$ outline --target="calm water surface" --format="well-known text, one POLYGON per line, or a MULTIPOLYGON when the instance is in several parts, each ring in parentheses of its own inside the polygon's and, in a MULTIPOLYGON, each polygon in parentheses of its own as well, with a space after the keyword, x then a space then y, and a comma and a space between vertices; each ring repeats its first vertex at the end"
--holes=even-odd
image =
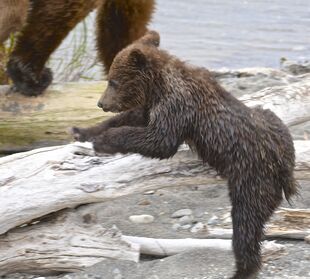
MULTIPOLYGON (((172 53, 192 63, 212 68, 218 68, 225 67, 234 68, 258 66, 278 67, 280 58, 284 57, 295 60, 310 59, 310 0, 251 0, 245 1, 223 0, 157 0, 157 9, 150 27, 159 31, 161 35, 161 45, 172 53)), ((83 26, 79 25, 78 32, 73 32, 54 56, 54 61, 62 61, 61 68, 69 60, 76 45, 76 36, 80 42, 84 36, 78 36, 83 33, 83 26)), ((88 19, 87 44, 87 55, 81 66, 86 68, 91 66, 95 56, 93 15, 88 19)), ((91 76, 97 78, 101 77, 100 67, 96 67, 89 70, 91 76)), ((70 79, 76 79, 80 74, 71 74, 70 79)), ((60 64, 53 62, 53 67, 57 68, 60 64)), ((61 80, 61 74, 55 75, 61 80)))

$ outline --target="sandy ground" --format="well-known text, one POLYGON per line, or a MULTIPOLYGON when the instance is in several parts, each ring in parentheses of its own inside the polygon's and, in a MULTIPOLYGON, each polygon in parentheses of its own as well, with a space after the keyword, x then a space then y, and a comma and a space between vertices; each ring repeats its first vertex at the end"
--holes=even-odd
MULTIPOLYGON (((170 216, 177 210, 186 208, 193 210, 194 221, 206 224, 214 215, 219 216, 228 210, 229 204, 227 185, 222 184, 217 185, 199 185, 195 187, 188 187, 159 190, 150 195, 134 195, 103 203, 95 204, 82 210, 80 214, 88 213, 95 217, 98 223, 102 223, 104 227, 110 227, 116 225, 124 234, 129 235, 162 238, 171 238, 204 237, 204 233, 191 233, 189 228, 176 230, 172 227, 178 221, 170 216), (155 217, 154 223, 146 224, 134 224, 129 219, 129 215, 149 214, 155 217)), ((142 256, 141 262, 137 264, 124 261, 106 260, 82 272, 45 278, 52 279, 81 279, 85 278, 110 279, 212 279, 229 278, 234 269, 234 259, 232 253, 217 251, 210 249, 203 249, 179 254, 174 256, 158 259, 142 256)), ((277 258, 264 263, 259 278, 310 278, 310 245, 302 241, 282 240, 277 242, 285 245, 286 249, 285 253, 277 258)), ((301 183, 301 195, 295 198, 293 208, 310 208, 310 183, 301 183)), ((22 278, 26 279, 35 278, 43 278, 38 276, 22 275, 11 275, 2 278, 22 278)), ((282 206, 289 207, 285 201, 282 206)))

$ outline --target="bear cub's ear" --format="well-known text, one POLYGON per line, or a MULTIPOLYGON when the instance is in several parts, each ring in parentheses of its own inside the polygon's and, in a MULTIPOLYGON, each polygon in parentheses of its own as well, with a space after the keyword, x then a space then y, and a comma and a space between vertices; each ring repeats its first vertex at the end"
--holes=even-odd
POLYGON ((139 39, 139 41, 143 44, 150 46, 159 47, 160 43, 160 36, 158 32, 154 31, 148 31, 144 36, 139 39))
POLYGON ((129 56, 129 60, 133 62, 131 63, 134 63, 134 65, 140 68, 140 69, 145 67, 147 64, 147 58, 143 52, 139 49, 134 49, 130 52, 129 56))

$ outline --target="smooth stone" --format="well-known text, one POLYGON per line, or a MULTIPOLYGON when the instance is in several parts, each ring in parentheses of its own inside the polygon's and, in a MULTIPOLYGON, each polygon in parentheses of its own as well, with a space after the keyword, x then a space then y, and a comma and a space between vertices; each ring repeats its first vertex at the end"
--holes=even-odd
POLYGON ((178 223, 174 223, 176 224, 173 224, 172 228, 174 231, 178 231, 181 227, 182 226, 178 223))
POLYGON ((187 225, 180 226, 180 229, 185 230, 187 230, 191 228, 193 226, 191 224, 187 224, 187 225))
POLYGON ((216 216, 214 215, 209 219, 207 224, 210 225, 215 225, 219 223, 219 218, 216 216))
POLYGON ((154 221, 154 217, 151 215, 141 214, 143 215, 131 215, 129 218, 130 221, 137 224, 143 224, 152 223, 154 221))
POLYGON ((198 233, 203 231, 207 231, 207 227, 201 222, 196 223, 191 229, 190 232, 193 233, 198 233))
POLYGON ((172 218, 179 218, 185 216, 192 215, 193 213, 191 209, 181 209, 179 210, 178 210, 171 215, 172 218))
POLYGON ((191 215, 186 215, 182 217, 179 219, 179 221, 180 225, 184 225, 191 224, 194 222, 194 217, 191 215))

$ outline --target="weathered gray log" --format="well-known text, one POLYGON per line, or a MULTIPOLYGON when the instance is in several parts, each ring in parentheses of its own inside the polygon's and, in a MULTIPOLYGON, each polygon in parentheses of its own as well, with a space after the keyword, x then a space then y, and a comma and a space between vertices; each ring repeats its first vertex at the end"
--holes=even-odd
POLYGON ((188 149, 183 147, 171 160, 162 161, 145 158, 137 154, 108 156, 99 157, 91 155, 93 151, 89 144, 74 143, 64 146, 44 148, 0 158, 0 234, 4 233, 10 229, 28 222, 34 219, 65 208, 71 208, 81 204, 100 202, 135 193, 139 193, 165 187, 214 183, 217 179, 214 171, 201 163, 188 149))
MULTIPOLYGON (((57 218, 46 221, 37 222, 21 228, 17 228, 0 237, 0 275, 5 275, 18 272, 45 275, 49 275, 61 272, 76 272, 84 269, 108 258, 128 260, 137 262, 139 258, 139 252, 149 255, 164 256, 172 255, 194 249, 206 248, 229 251, 232 249, 231 240, 217 239, 161 239, 127 236, 123 235, 115 228, 107 230, 100 225, 90 221, 88 216, 79 216, 76 212, 67 210, 60 213, 57 218)), ((263 257, 265 260, 279 255, 285 250, 285 246, 271 241, 265 241, 263 244, 263 257)))
MULTIPOLYGON (((64 146, 44 148, 0 158, 0 235, 13 228, 50 213, 66 208, 71 208, 81 204, 100 202, 135 193, 142 193, 146 191, 167 187, 197 185, 218 183, 220 179, 213 170, 207 166, 202 165, 201 161, 184 145, 172 159, 159 161, 159 160, 145 158, 137 154, 108 156, 92 156, 93 150, 88 144, 76 143, 64 146)), ((308 180, 310 175, 310 141, 295 141, 297 155, 296 178, 308 180)))
POLYGON ((122 239, 121 233, 115 228, 109 229, 104 229, 100 224, 87 224, 75 216, 74 212, 66 212, 60 214, 58 217, 51 220, 15 229, 7 234, 0 236, 0 275, 21 272, 44 275, 62 272, 76 272, 93 265, 108 258, 127 260, 138 262, 139 258, 139 245, 122 239))

